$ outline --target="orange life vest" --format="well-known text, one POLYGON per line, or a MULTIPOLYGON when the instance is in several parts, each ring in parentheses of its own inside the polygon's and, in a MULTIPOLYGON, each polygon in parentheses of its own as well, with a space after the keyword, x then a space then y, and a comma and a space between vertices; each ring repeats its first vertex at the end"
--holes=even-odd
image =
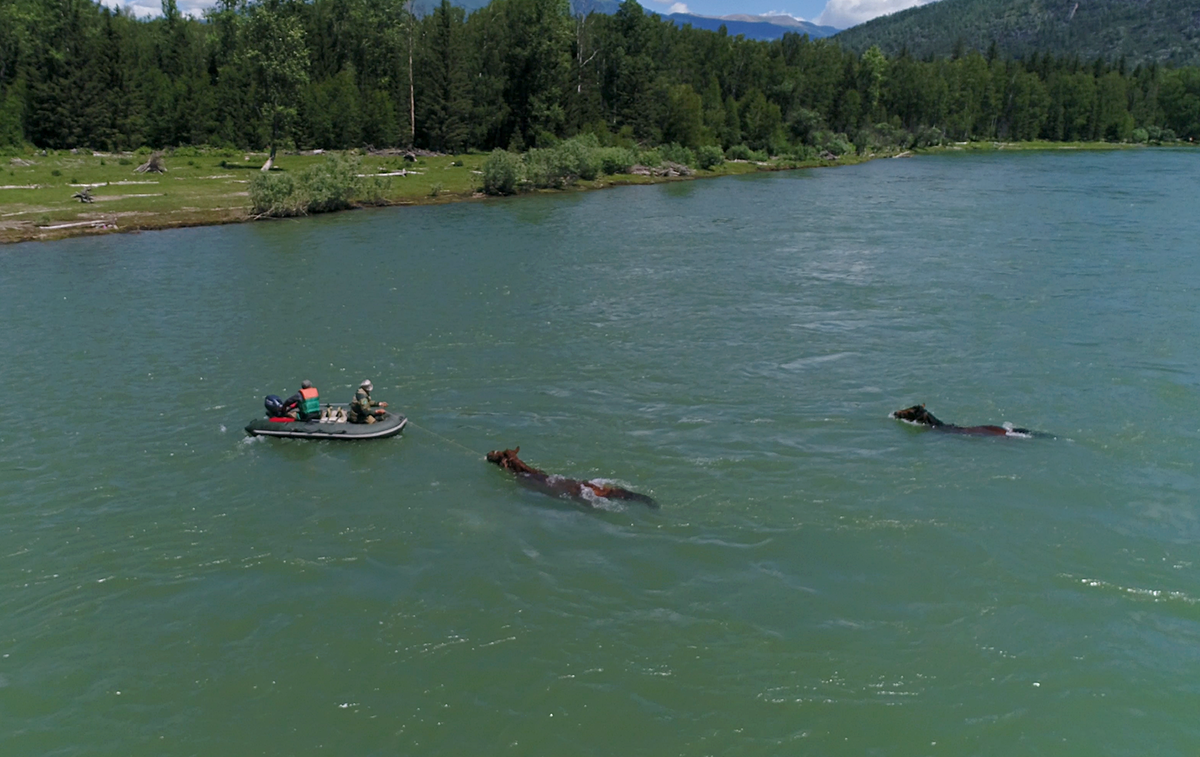
POLYGON ((320 407, 318 390, 315 388, 300 389, 299 393, 301 398, 300 410, 307 415, 318 415, 320 412, 320 407))

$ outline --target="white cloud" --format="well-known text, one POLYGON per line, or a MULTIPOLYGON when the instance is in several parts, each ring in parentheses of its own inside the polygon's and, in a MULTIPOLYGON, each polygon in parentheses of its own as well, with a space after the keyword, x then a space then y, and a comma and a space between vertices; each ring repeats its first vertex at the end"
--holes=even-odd
POLYGON ((669 6, 664 10, 660 12, 664 14, 671 14, 675 13, 690 14, 691 12, 686 3, 675 0, 642 0, 642 5, 649 10, 652 10, 647 6, 650 4, 661 6, 669 6))
MULTIPOLYGON (((142 18, 149 16, 162 16, 162 5, 160 0, 99 0, 102 4, 114 9, 121 8, 128 8, 136 18, 142 18)), ((202 16, 203 12, 214 4, 213 0, 177 0, 177 6, 182 14, 198 18, 202 16)))
POLYGON ((803 22, 807 19, 796 15, 787 11, 767 11, 759 15, 770 17, 789 17, 797 21, 803 22))
POLYGON ((828 0, 824 11, 815 19, 815 23, 840 28, 848 28, 880 16, 926 4, 934 0, 828 0))

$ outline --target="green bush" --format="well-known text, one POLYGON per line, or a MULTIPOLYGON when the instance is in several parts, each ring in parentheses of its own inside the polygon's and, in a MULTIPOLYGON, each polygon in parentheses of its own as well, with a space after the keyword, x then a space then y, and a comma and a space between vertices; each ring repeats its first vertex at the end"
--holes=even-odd
POLYGON ((334 211, 351 207, 351 200, 364 187, 359 177, 360 159, 330 155, 322 163, 308 167, 293 177, 285 172, 259 172, 251 182, 249 192, 253 212, 261 216, 282 217, 334 211))
POLYGON ((525 155, 525 180, 534 188, 563 188, 578 178, 578 168, 573 156, 556 148, 534 148, 525 155))
POLYGON ((859 154, 863 154, 873 151, 892 151, 905 148, 912 144, 913 136, 900 126, 885 122, 881 122, 871 127, 865 127, 858 130, 854 137, 853 142, 859 154))
POLYGON ((663 160, 684 165, 691 166, 696 165, 696 160, 695 155, 692 150, 677 143, 671 143, 670 145, 660 146, 659 150, 663 160))
POLYGON ((524 157, 524 181, 534 188, 561 188, 573 184, 577 179, 594 180, 604 169, 604 149, 599 147, 595 135, 587 134, 560 142, 552 147, 531 149, 524 157))
POLYGON ((1149 133, 1147 129, 1139 127, 1134 129, 1131 135, 1131 141, 1139 144, 1143 144, 1149 141, 1149 133))
POLYGON ((657 149, 643 150, 638 157, 637 163, 647 167, 655 167, 660 166, 663 160, 661 152, 657 149))
POLYGON ((916 132, 913 136, 911 147, 916 148, 922 148, 940 145, 945 141, 945 136, 941 129, 934 127, 923 127, 916 132))
POLYGON ((602 172, 609 175, 626 174, 637 162, 637 155, 633 150, 619 147, 598 148, 597 153, 599 158, 602 172))
POLYGON ((710 170, 723 164, 725 159, 723 153, 719 147, 712 145, 705 145, 698 148, 697 153, 697 159, 698 167, 705 170, 710 170))
POLYGON ((761 161, 766 160, 766 155, 752 150, 746 144, 738 144, 730 147, 726 152, 726 157, 731 160, 754 161, 761 161))
POLYGON ((1160 144, 1166 142, 1172 142, 1176 140, 1176 134, 1172 129, 1155 126, 1147 126, 1148 139, 1151 143, 1160 144))
POLYGON ((855 149, 844 134, 840 133, 833 133, 829 131, 821 131, 814 134, 814 146, 820 150, 828 152, 836 156, 839 156, 851 152, 855 149))
POLYGON ((563 141, 552 149, 554 159, 561 170, 567 177, 568 183, 578 178, 590 181, 595 179, 601 171, 601 162, 599 154, 599 148, 595 135, 589 134, 563 141))
POLYGON ((386 204, 386 196, 391 187, 389 177, 379 176, 373 176, 360 179, 360 187, 358 197, 362 203, 370 205, 381 205, 386 204))
POLYGON ((804 162, 816 159, 817 155, 817 150, 809 145, 803 144, 793 148, 789 156, 790 159, 797 162, 804 162))
POLYGON ((522 177, 522 164, 521 157, 505 150, 497 148, 491 154, 483 165, 483 191, 488 194, 497 195, 507 195, 514 194, 522 177))
POLYGON ((282 172, 278 173, 260 172, 249 184, 248 191, 253 212, 260 216, 283 217, 303 214, 298 206, 295 179, 289 174, 282 172))
POLYGON ((328 156, 324 162, 309 167, 300 172, 297 178, 298 187, 302 190, 305 196, 305 208, 307 213, 317 213, 341 210, 351 207, 351 200, 361 187, 358 173, 361 166, 361 159, 336 156, 328 156))

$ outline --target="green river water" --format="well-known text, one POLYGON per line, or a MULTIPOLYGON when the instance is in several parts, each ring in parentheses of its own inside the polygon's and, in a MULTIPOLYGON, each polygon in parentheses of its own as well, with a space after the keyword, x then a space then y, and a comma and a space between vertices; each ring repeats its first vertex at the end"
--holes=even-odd
POLYGON ((614 755, 1194 755, 1200 752, 1200 232, 1200 152, 1147 151, 949 155, 710 181, 9 246, 0 257, 0 755, 614 755), (358 444, 246 438, 265 394, 290 395, 306 377, 331 401, 348 401, 361 379, 413 421, 402 437, 358 444), (556 474, 609 479, 656 497, 661 509, 621 503, 594 510, 523 489, 481 455, 518 444, 523 460, 556 474), (1012 423, 1047 433, 1039 438, 974 438, 937 433, 889 419, 888 412, 920 402, 952 424, 1012 423))

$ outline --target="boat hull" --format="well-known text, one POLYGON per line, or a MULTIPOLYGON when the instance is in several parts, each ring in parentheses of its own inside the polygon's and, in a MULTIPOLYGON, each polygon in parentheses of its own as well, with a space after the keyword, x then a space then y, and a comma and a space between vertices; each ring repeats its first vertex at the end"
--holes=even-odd
POLYGON ((281 423, 265 418, 254 419, 244 428, 249 435, 307 439, 360 440, 385 438, 399 434, 407 424, 407 418, 401 414, 385 413, 375 424, 331 423, 322 423, 317 421, 281 423))

